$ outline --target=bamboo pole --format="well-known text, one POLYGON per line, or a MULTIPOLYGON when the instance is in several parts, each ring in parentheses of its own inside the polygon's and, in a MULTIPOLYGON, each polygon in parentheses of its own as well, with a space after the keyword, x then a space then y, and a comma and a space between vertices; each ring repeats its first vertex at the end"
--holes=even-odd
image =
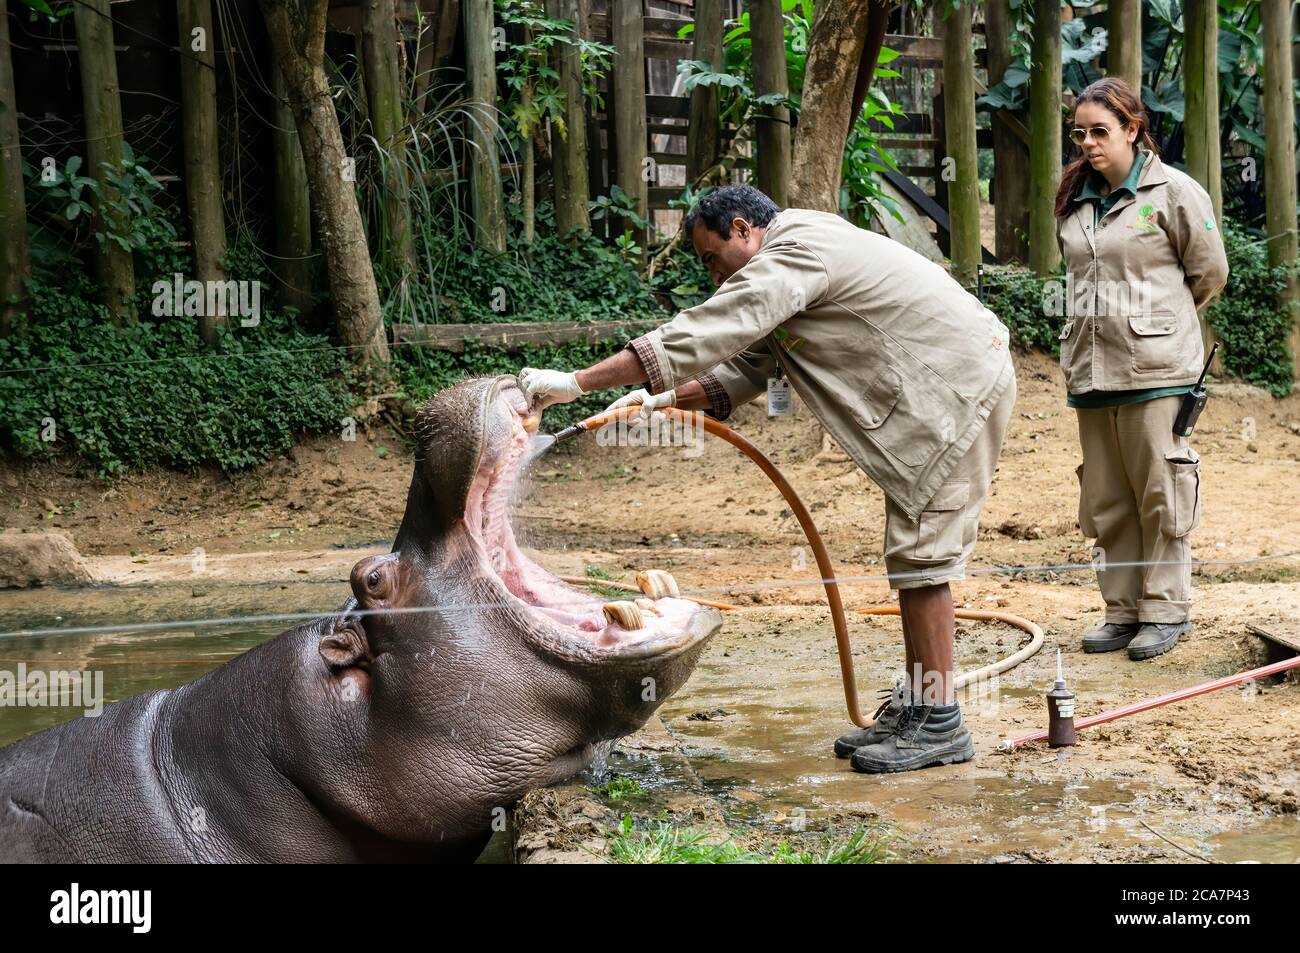
POLYGON ((394 0, 365 0, 362 7, 362 59, 372 132, 381 155, 384 189, 383 195, 385 252, 391 265, 403 273, 413 272, 416 265, 405 157, 405 133, 401 71, 399 59, 400 47, 394 0))
MULTIPOLYGON (((691 92, 687 141, 687 182, 693 182, 716 163, 721 151, 721 138, 718 87, 711 85, 697 87, 691 92)), ((715 72, 722 67, 722 36, 723 6, 721 0, 694 0, 693 59, 711 64, 715 72)))
MULTIPOLYGON (((1292 69, 1293 65, 1290 33, 1291 13, 1289 0, 1263 0, 1260 7, 1264 60, 1264 132, 1267 145, 1264 171, 1265 215, 1270 265, 1292 268, 1280 303, 1291 315, 1290 353, 1300 358, 1300 284, 1293 268, 1300 259, 1300 242, 1297 235, 1296 141, 1294 132, 1295 110, 1292 69)), ((1300 380, 1300 359, 1295 366, 1300 380)))
MULTIPOLYGON (((88 173, 99 181, 103 199, 97 213, 99 228, 110 232, 125 226, 114 207, 120 195, 109 183, 108 176, 122 168, 124 140, 110 4, 109 0, 80 0, 73 9, 78 42, 88 173)), ((116 325, 136 322, 134 265, 131 252, 110 240, 96 243, 94 255, 96 273, 104 303, 116 325)))
MULTIPOLYGON (((750 9, 755 91, 758 95, 777 94, 788 97, 788 78, 783 16, 781 0, 751 0, 750 9)), ((766 106, 761 108, 756 123, 757 152, 756 185, 780 207, 787 206, 792 153, 790 115, 786 106, 766 106)))
MULTIPOLYGON (((1183 73, 1185 105, 1184 132, 1184 158, 1188 174, 1200 183, 1210 197, 1219 229, 1223 224, 1217 54, 1218 32, 1218 5, 1212 0, 1185 0, 1183 13, 1185 27, 1183 73)), ((1200 320, 1203 343, 1208 353, 1217 336, 1203 313, 1200 320)))
POLYGON ((494 5, 492 0, 465 0, 463 5, 465 49, 470 99, 474 105, 469 137, 472 148, 470 186, 476 243, 497 253, 506 250, 506 226, 499 160, 496 142, 497 123, 495 54, 493 49, 494 5))
POLYGON ((943 74, 945 149, 949 162, 945 162, 945 175, 951 170, 948 193, 950 221, 950 256, 954 277, 964 285, 972 285, 981 259, 980 202, 977 159, 973 45, 972 40, 972 5, 963 4, 950 10, 944 26, 943 44, 944 54, 943 74))
MULTIPOLYGON (((554 66, 559 74, 559 88, 564 100, 565 121, 561 130, 552 125, 551 136, 552 172, 555 195, 556 227, 561 236, 567 236, 575 231, 590 232, 590 221, 588 207, 589 184, 586 121, 586 104, 582 85, 581 64, 578 50, 570 44, 560 43, 553 47, 555 58, 554 66)), ((572 21, 575 40, 582 36, 583 25, 579 21, 579 5, 577 0, 546 0, 545 8, 548 17, 572 21)))
POLYGON ((1040 276, 1055 273, 1059 261, 1054 204, 1061 173, 1061 88, 1062 84, 1061 19, 1059 0, 1034 0, 1035 23, 1033 28, 1030 85, 1030 114, 1029 247, 1030 265, 1040 276))
POLYGON ((1124 79, 1140 96, 1142 81, 1142 59, 1141 0, 1108 0, 1108 29, 1107 74, 1124 79))
POLYGON ((273 65, 271 69, 273 101, 274 204, 275 212, 274 237, 275 260, 273 267, 283 304, 304 315, 312 310, 311 261, 313 250, 309 186, 298 132, 287 98, 287 91, 282 71, 273 65))
MULTIPOLYGON (((635 202, 638 215, 648 217, 648 181, 646 177, 647 143, 645 88, 644 27, 642 0, 611 0, 610 9, 611 40, 616 52, 613 67, 614 144, 616 155, 615 181, 635 202)), ((642 235, 642 248, 646 244, 642 235)))
MULTIPOLYGON (((992 126, 994 165, 992 192, 995 209, 995 252, 1001 261, 1028 262, 1027 238, 1029 227, 1028 206, 1024 199, 1024 191, 1029 175, 1029 151, 1006 122, 993 121, 992 126)), ((1014 29, 1009 0, 990 0, 986 8, 986 33, 989 86, 1000 82, 1013 59, 1011 37, 1014 29)))
POLYGON ((10 333, 14 319, 25 310, 28 293, 26 284, 30 271, 24 186, 17 114, 17 104, 10 49, 7 0, 0 0, 0 338, 10 333))
MULTIPOLYGON (((177 0, 182 106, 182 132, 186 193, 197 278, 202 282, 222 282, 226 279, 225 265, 226 243, 221 173, 218 150, 218 111, 216 93, 215 38, 210 0, 177 0)), ((226 322, 226 315, 201 314, 199 318, 200 337, 210 345, 216 344, 218 327, 226 322)))

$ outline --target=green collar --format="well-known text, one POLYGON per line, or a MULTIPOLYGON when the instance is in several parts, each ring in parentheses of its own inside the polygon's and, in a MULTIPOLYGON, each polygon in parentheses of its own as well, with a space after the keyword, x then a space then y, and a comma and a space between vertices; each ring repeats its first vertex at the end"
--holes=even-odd
POLYGON ((1100 202, 1102 215, 1119 200, 1121 193, 1127 192, 1135 197, 1141 172, 1146 160, 1146 151, 1138 150, 1131 168, 1122 183, 1103 196, 1098 184, 1102 177, 1094 172, 1085 179, 1083 185, 1072 201, 1076 204, 1085 201, 1100 202))

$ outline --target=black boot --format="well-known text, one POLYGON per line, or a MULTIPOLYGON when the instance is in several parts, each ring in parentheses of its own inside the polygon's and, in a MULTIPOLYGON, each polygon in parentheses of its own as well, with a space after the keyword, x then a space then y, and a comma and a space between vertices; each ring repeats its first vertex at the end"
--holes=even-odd
POLYGON ((1128 645, 1128 654, 1131 659, 1136 661, 1150 658, 1165 653, 1174 647, 1181 635, 1189 633, 1192 627, 1190 621, 1174 623, 1147 623, 1142 625, 1140 630, 1128 645))
POLYGON ((892 691, 889 698, 880 705, 875 714, 875 720, 870 726, 847 733, 836 740, 834 744, 836 758, 849 758, 859 747, 880 742, 892 734, 903 711, 905 697, 903 685, 899 684, 892 691))
POLYGON ((1125 648, 1138 633, 1142 623, 1103 623, 1085 633, 1082 640, 1082 646, 1085 652, 1092 653, 1113 651, 1125 648))
POLYGON ((852 766, 856 770, 868 773, 890 773, 912 770, 938 764, 952 764, 968 760, 975 755, 971 735, 962 720, 959 703, 943 706, 905 706, 894 733, 880 742, 858 748, 852 756, 852 766))

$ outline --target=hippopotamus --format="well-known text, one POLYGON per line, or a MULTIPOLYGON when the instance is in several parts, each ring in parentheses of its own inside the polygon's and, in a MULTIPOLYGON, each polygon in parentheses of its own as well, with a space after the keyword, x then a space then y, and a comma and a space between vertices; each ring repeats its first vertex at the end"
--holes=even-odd
POLYGON ((538 424, 513 376, 471 378, 432 397, 416 416, 417 453, 403 518, 391 552, 362 560, 351 570, 351 596, 338 611, 288 630, 185 685, 128 698, 0 749, 0 862, 269 862, 470 861, 478 855, 512 803, 529 790, 571 779, 592 762, 595 745, 635 731, 686 680, 721 619, 716 610, 670 595, 643 601, 639 627, 625 628, 599 598, 566 584, 529 559, 516 544, 507 511, 538 424))

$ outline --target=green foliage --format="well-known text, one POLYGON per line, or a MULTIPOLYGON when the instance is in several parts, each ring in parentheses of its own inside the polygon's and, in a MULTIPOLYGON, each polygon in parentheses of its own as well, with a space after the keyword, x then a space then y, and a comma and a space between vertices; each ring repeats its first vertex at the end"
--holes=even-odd
MULTIPOLYGON (((123 142, 123 160, 120 166, 101 162, 102 183, 96 178, 80 174, 83 158, 77 154, 68 159, 63 169, 39 170, 24 162, 30 216, 48 227, 61 226, 72 253, 81 252, 91 237, 102 247, 112 243, 133 254, 168 249, 176 237, 176 230, 155 198, 163 187, 147 169, 143 161, 137 161, 130 147, 123 142)), ((151 260, 144 263, 145 271, 152 271, 159 263, 151 260)))
POLYGON ((497 10, 500 21, 526 37, 526 42, 506 42, 505 56, 498 61, 498 68, 506 76, 506 85, 513 91, 506 110, 514 118, 519 135, 527 135, 548 121, 565 136, 565 102, 559 86, 559 74, 555 54, 556 46, 567 45, 578 50, 584 97, 598 110, 604 106, 596 84, 605 76, 616 51, 613 46, 576 36, 573 21, 546 17, 543 5, 533 0, 497 0, 497 10))
POLYGON ((158 465, 186 469, 215 464, 228 472, 252 466, 290 448, 300 433, 335 430, 350 408, 346 358, 324 338, 299 332, 278 316, 263 314, 259 327, 230 327, 213 351, 203 345, 193 319, 168 319, 157 325, 147 321, 120 329, 111 325, 84 271, 58 275, 38 274, 32 282, 33 302, 29 320, 10 337, 0 340, 0 442, 22 457, 38 457, 63 450, 75 450, 103 475, 117 475, 128 469, 158 465))
POLYGON ((1286 284, 1288 270, 1283 266, 1270 267, 1265 243, 1232 222, 1227 222, 1223 233, 1230 267, 1229 282, 1223 293, 1209 308, 1207 318, 1222 343, 1220 353, 1224 370, 1265 389, 1277 397, 1288 395, 1292 390, 1294 359, 1287 347, 1291 321, 1286 311, 1279 306, 1279 294, 1286 284))
MULTIPOLYGON (((1047 314, 1043 302, 1044 281, 1029 269, 1016 266, 984 266, 984 303, 1009 327, 1012 343, 1019 347, 1040 349, 1055 356, 1059 356, 1059 337, 1062 321, 1060 317, 1047 314)), ((1062 281, 1059 277, 1051 280, 1062 281)))
MULTIPOLYGON (((475 342, 467 342, 463 353, 417 347, 399 348, 394 351, 394 371, 407 397, 419 403, 435 393, 468 377, 498 374, 516 374, 523 366, 565 369, 576 369, 589 366, 607 357, 636 335, 624 333, 610 339, 590 344, 582 342, 545 346, 523 346, 513 352, 475 342)), ((558 430, 600 412, 624 392, 620 388, 592 392, 571 403, 556 405, 545 411, 543 429, 549 431, 558 430)))
POLYGON ((604 785, 596 789, 597 793, 610 800, 627 800, 643 797, 646 793, 644 786, 635 779, 621 776, 615 776, 604 785))
POLYGON ((424 234, 424 251, 430 267, 431 280, 406 286, 403 313, 422 323, 462 323, 574 320, 585 321, 666 317, 662 307, 618 249, 586 233, 565 241, 552 234, 538 236, 530 246, 514 235, 505 254, 495 255, 464 243, 456 236, 429 231, 424 234))
POLYGON ((676 310, 687 309, 708 299, 712 293, 712 280, 707 270, 693 251, 680 246, 662 263, 654 278, 655 291, 676 310))
POLYGON ((679 828, 663 820, 639 831, 631 817, 624 817, 610 845, 610 854, 615 863, 698 864, 865 864, 882 862, 888 859, 888 852, 875 832, 859 829, 842 838, 824 837, 815 851, 798 848, 783 840, 770 852, 745 849, 736 842, 734 834, 727 833, 721 840, 717 832, 690 828, 679 828))
POLYGON ((612 184, 609 196, 599 196, 588 204, 591 221, 598 221, 606 218, 623 220, 627 225, 642 232, 649 227, 649 222, 637 212, 637 200, 617 184, 612 184))

